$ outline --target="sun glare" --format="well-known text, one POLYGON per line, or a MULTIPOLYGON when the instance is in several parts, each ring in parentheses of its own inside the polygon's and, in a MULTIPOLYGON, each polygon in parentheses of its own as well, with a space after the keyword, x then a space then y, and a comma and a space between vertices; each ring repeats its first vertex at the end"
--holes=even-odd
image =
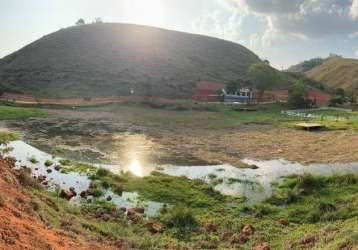
POLYGON ((143 177, 143 169, 140 163, 137 159, 134 159, 131 163, 128 168, 130 172, 131 172, 135 175, 139 177, 143 177))
POLYGON ((155 26, 160 26, 164 24, 164 13, 163 0, 127 0, 125 6, 125 14, 126 18, 129 22, 134 23, 155 26))

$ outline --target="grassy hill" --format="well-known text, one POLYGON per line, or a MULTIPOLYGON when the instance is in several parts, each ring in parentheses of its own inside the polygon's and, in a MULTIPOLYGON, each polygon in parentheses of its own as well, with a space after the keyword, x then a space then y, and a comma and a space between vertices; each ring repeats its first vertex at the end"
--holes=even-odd
POLYGON ((358 60, 353 59, 349 59, 338 57, 333 57, 335 58, 330 58, 323 63, 322 65, 315 67, 307 72, 305 73, 308 77, 320 82, 327 84, 330 88, 342 88, 349 91, 358 91, 358 60))
POLYGON ((318 58, 312 58, 314 59, 307 60, 296 65, 294 65, 288 68, 287 71, 287 72, 294 73, 303 73, 308 71, 314 68, 315 67, 320 66, 325 60, 326 59, 318 58))
POLYGON ((129 95, 133 88, 135 95, 148 95, 178 98, 183 98, 191 96, 193 87, 196 81, 201 80, 224 82, 246 77, 248 66, 261 61, 256 55, 241 45, 219 39, 197 35, 143 26, 127 24, 91 24, 64 29, 46 36, 14 53, 0 60, 0 91, 13 91, 43 97, 62 97, 60 98, 91 96, 106 96, 129 95))

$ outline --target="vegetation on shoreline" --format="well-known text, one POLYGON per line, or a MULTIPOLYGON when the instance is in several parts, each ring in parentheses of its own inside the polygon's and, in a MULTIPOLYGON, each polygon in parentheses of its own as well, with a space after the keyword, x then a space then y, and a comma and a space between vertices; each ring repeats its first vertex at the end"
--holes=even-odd
POLYGON ((8 144, 9 142, 14 141, 18 139, 18 135, 14 134, 16 133, 6 132, 0 131, 0 145, 4 144, 8 144))
MULTIPOLYGON (((148 219, 144 218, 136 224, 128 223, 126 216, 115 208, 112 203, 103 201, 95 201, 77 208, 57 198, 55 193, 49 195, 56 204, 58 210, 68 214, 64 217, 60 216, 55 212, 46 211, 47 216, 55 216, 54 225, 63 224, 62 218, 72 216, 77 219, 69 224, 82 232, 93 236, 125 239, 131 247, 136 247, 140 249, 150 249, 184 247, 191 249, 224 249, 242 247, 250 249, 260 242, 268 242, 273 249, 279 249, 288 246, 292 249, 310 248, 315 249, 347 249, 358 244, 357 229, 358 213, 355 209, 358 205, 358 175, 340 175, 327 177, 306 175, 302 176, 288 176, 276 185, 276 191, 274 195, 264 202, 253 205, 246 204, 243 199, 224 196, 213 190, 211 186, 199 180, 192 180, 182 177, 173 177, 155 172, 150 176, 142 178, 129 174, 116 175, 105 169, 97 169, 88 165, 74 165, 68 161, 68 171, 78 171, 87 174, 96 184, 97 190, 103 194, 102 190, 110 188, 116 193, 116 189, 129 192, 138 192, 143 200, 149 200, 161 202, 170 205, 163 208, 157 218, 148 219), (150 220, 163 225, 164 229, 162 233, 154 235, 148 234, 145 227, 150 220), (242 228, 246 225, 252 225, 255 230, 255 234, 240 242, 242 228), (97 211, 105 211, 106 219, 96 217, 97 211)), ((48 195, 37 191, 37 195, 48 195)), ((239 181, 232 178, 233 182, 239 181)))
MULTIPOLYGON (((358 130, 358 112, 341 110, 335 109, 323 109, 319 110, 308 110, 302 113, 307 116, 313 116, 307 119, 311 121, 320 123, 324 125, 331 130, 342 130, 349 129, 358 130)), ((295 122, 282 122, 282 126, 291 128, 295 127, 295 122)), ((296 119, 300 119, 299 117, 296 119)))
POLYGON ((25 108, 6 106, 1 106, 0 104, 0 120, 10 120, 27 119, 33 117, 45 117, 49 114, 48 113, 45 109, 35 108, 25 108))
MULTIPOLYGON (((63 228, 96 237, 100 237, 123 240, 126 247, 142 249, 156 249, 186 247, 190 249, 226 249, 242 247, 246 249, 250 249, 260 242, 268 242, 273 250, 288 247, 295 249, 307 248, 316 249, 350 249, 358 244, 357 229, 358 213, 355 209, 358 205, 358 175, 349 175, 325 177, 317 177, 306 175, 286 177, 277 187, 278 193, 265 202, 254 205, 249 205, 238 201, 234 206, 222 201, 223 197, 206 199, 203 204, 185 202, 191 200, 203 200, 203 194, 200 187, 189 187, 191 199, 167 198, 173 202, 173 207, 164 208, 158 218, 148 219, 144 218, 136 223, 129 222, 124 213, 115 208, 112 203, 103 201, 86 204, 79 207, 74 206, 63 200, 58 198, 56 193, 48 193, 37 189, 33 191, 34 201, 43 220, 56 228, 63 228), (151 221, 164 225, 163 233, 152 235, 146 229, 146 224, 151 221), (251 225, 254 229, 253 234, 240 241, 244 225, 251 225), (107 215, 98 217, 98 210, 107 215)), ((186 187, 190 181, 176 177, 171 184, 177 188, 186 187)), ((149 194, 161 185, 153 184, 155 186, 145 185, 141 189, 149 194)), ((106 181, 110 177, 101 170, 97 180, 106 181)), ((144 183, 154 183, 138 178, 137 182, 144 183)))
POLYGON ((282 122, 296 120, 296 118, 289 117, 281 114, 281 111, 287 107, 283 104, 279 104, 263 105, 259 106, 257 111, 249 112, 245 112, 235 111, 233 105, 223 104, 205 104, 188 102, 188 103, 177 105, 167 105, 153 108, 145 104, 113 105, 105 108, 105 110, 109 110, 115 113, 127 113, 129 121, 142 126, 181 126, 197 128, 212 129, 225 129, 236 128, 243 125, 254 124, 269 124, 278 125, 282 122), (184 104, 186 108, 182 108, 184 104))

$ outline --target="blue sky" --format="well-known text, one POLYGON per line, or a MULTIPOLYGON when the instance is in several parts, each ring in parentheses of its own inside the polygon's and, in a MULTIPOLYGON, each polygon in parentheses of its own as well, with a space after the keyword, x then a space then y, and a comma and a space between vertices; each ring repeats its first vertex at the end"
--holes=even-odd
POLYGON ((324 57, 331 53, 336 53, 347 57, 358 58, 358 0, 0 0, 0 58, 7 55, 36 40, 47 34, 72 25, 80 18, 84 18, 88 23, 100 16, 105 22, 123 22, 144 24, 182 31, 207 35, 237 42, 251 49, 263 59, 267 59, 278 68, 283 68, 309 58, 320 56, 324 57))

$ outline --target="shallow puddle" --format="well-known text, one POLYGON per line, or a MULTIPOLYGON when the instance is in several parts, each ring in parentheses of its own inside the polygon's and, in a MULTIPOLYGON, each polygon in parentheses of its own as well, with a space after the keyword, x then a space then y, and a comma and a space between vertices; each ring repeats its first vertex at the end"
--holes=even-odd
MULTIPOLYGON (((55 170, 55 166, 60 165, 61 158, 52 156, 27 144, 22 141, 13 141, 6 146, 13 149, 6 155, 17 159, 16 167, 25 166, 31 168, 33 177, 46 176, 49 186, 48 185, 50 191, 55 191, 57 187, 67 190, 73 186, 78 194, 88 189, 91 182, 87 175, 74 172, 64 173, 55 170), (44 164, 49 160, 54 164, 52 166, 48 167, 44 164)), ((155 216, 164 204, 150 201, 142 201, 137 193, 124 192, 122 197, 108 190, 101 199, 105 200, 110 196, 113 203, 119 208, 132 208, 140 206, 145 208, 145 212, 147 216, 151 217, 155 216)), ((103 165, 97 164, 94 166, 105 168, 111 170, 115 170, 119 173, 122 169, 118 166, 103 165)), ((84 200, 78 195, 70 201, 75 203, 86 202, 86 200, 84 200)), ((0 148, 4 148, 4 146, 0 147, 0 148)))
MULTIPOLYGON (((314 164, 306 166, 296 163, 283 160, 259 161, 247 159, 242 160, 247 164, 257 166, 257 169, 243 169, 234 167, 229 165, 207 166, 156 166, 152 164, 144 164, 137 159, 138 154, 134 154, 128 158, 127 166, 94 164, 97 167, 103 167, 117 174, 122 172, 130 171, 136 175, 141 177, 149 175, 152 171, 156 170, 172 176, 184 176, 190 179, 200 179, 212 185, 218 191, 226 195, 237 196, 245 196, 250 203, 254 203, 259 202, 269 197, 273 194, 274 190, 272 183, 280 181, 281 177, 293 175, 311 174, 316 175, 328 175, 354 173, 358 173, 358 163, 348 164, 314 164)), ((90 181, 86 175, 82 175, 78 173, 70 173, 66 174, 55 170, 54 166, 58 165, 61 158, 53 157, 49 154, 43 152, 21 141, 14 141, 7 146, 14 149, 7 155, 14 157, 18 160, 18 166, 24 165, 30 167, 33 171, 33 175, 38 176, 42 175, 47 176, 52 189, 57 186, 64 189, 74 187, 77 193, 88 189, 90 181), (54 164, 50 167, 45 166, 46 160, 51 160, 54 164), (35 163, 31 162, 31 158, 35 158, 39 162, 35 163), (47 173, 50 168, 51 172, 47 173)), ((109 191, 103 197, 104 200, 110 195, 113 203, 120 207, 130 208, 139 206, 145 206, 147 215, 154 216, 159 209, 164 205, 160 203, 140 201, 138 193, 124 193, 123 196, 119 196, 109 191)))
POLYGON ((332 175, 339 174, 358 173, 358 163, 348 164, 315 164, 306 166, 284 160, 258 161, 248 159, 244 159, 243 162, 259 167, 256 169, 241 169, 229 165, 185 167, 168 167, 161 172, 175 176, 184 176, 193 179, 201 179, 208 183, 215 183, 215 189, 223 194, 237 196, 235 195, 245 196, 250 203, 256 203, 264 200, 268 198, 273 194, 274 190, 272 183, 277 182, 283 177, 293 175, 301 175, 305 174, 320 175, 332 175))

